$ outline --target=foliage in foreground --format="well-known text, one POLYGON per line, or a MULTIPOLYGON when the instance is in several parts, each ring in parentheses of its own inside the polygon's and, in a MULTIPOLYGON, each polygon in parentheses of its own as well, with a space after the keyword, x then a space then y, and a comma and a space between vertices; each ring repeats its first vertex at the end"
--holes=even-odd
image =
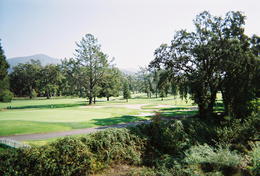
POLYGON ((233 175, 233 174, 254 176, 259 175, 259 144, 253 144, 259 137, 258 128, 259 130, 259 115, 249 118, 251 121, 244 122, 221 120, 202 120, 198 118, 193 118, 168 121, 161 121, 159 117, 150 124, 145 124, 127 129, 114 129, 106 130, 82 137, 69 137, 61 139, 44 146, 15 150, 6 150, 0 153, 0 175, 88 175, 94 173, 102 172, 104 169, 117 164, 124 164, 145 167, 136 171, 131 170, 128 175, 175 175, 179 176, 200 175, 233 175), (225 141, 222 139, 230 139, 225 141))
POLYGON ((123 162, 129 164, 140 164, 141 154, 146 141, 145 139, 137 136, 130 133, 128 129, 114 129, 100 132, 84 137, 77 138, 69 137, 62 139, 41 147, 35 147, 16 150, 7 150, 0 154, 0 175, 58 175, 86 175, 100 170, 116 162, 123 162))

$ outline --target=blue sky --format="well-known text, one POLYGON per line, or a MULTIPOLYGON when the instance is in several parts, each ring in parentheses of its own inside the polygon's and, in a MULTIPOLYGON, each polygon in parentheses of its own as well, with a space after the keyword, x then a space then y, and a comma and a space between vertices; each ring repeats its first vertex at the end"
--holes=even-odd
POLYGON ((224 15, 227 11, 234 10, 238 10, 244 12, 247 17, 246 26, 245 25, 247 35, 255 34, 260 35, 260 0, 210 0, 159 0, 0 0, 0 36, 5 53, 7 57, 26 56, 41 53, 58 58, 72 57, 75 49, 75 42, 80 40, 84 34, 90 33, 96 36, 102 46, 102 50, 110 56, 115 58, 116 65, 122 68, 136 68, 147 65, 153 58, 153 51, 162 43, 170 42, 176 30, 183 29, 193 30, 193 26, 192 21, 196 15, 205 10, 209 11, 215 15, 224 15))

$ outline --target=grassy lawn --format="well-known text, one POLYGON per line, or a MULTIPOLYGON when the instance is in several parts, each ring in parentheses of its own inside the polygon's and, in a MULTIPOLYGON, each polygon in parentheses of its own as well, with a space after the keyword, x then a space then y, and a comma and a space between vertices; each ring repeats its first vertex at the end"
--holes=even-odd
POLYGON ((187 101, 174 97, 167 97, 162 102, 160 98, 155 98, 149 99, 144 96, 146 95, 136 95, 127 102, 121 98, 113 98, 108 102, 103 99, 99 99, 96 105, 91 106, 87 105, 86 99, 78 98, 65 98, 43 99, 36 99, 32 100, 26 99, 18 99, 14 100, 10 103, 0 103, 0 136, 19 134, 44 133, 49 132, 62 131, 99 126, 109 125, 121 123, 131 122, 148 118, 139 114, 147 113, 159 110, 163 116, 171 116, 181 114, 189 114, 196 113, 196 111, 182 111, 186 108, 191 107, 191 101, 185 102, 187 101), (168 108, 161 108, 165 105, 168 108), (159 104, 161 107, 157 107, 159 104), (137 105, 140 107, 135 107, 137 105))

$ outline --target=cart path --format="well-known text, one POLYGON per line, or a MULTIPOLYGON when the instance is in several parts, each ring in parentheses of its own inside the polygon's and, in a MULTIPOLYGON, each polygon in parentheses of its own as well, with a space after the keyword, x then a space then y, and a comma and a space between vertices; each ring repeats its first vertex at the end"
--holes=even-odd
POLYGON ((6 138, 18 141, 35 140, 40 140, 52 138, 63 137, 72 135, 87 134, 103 130, 110 128, 124 128, 130 126, 134 126, 139 124, 146 123, 146 124, 152 122, 149 120, 145 120, 143 121, 133 122, 121 124, 112 125, 108 126, 103 126, 88 128, 71 130, 69 131, 56 132, 46 133, 42 133, 26 134, 18 135, 4 136, 0 136, 0 139, 6 139, 6 138))

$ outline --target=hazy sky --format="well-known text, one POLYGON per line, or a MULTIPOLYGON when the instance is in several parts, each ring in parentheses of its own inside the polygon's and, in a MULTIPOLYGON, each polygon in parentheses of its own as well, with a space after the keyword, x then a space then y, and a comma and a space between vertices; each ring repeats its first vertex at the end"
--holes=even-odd
POLYGON ((260 35, 260 0, 156 0, 0 0, 0 36, 5 53, 7 57, 26 56, 41 53, 46 54, 52 57, 61 58, 73 56, 75 48, 75 42, 80 40, 84 34, 89 33, 95 35, 98 39, 103 51, 112 57, 116 58, 115 62, 118 67, 125 68, 134 68, 147 65, 153 58, 153 51, 162 43, 170 42, 176 30, 183 29, 193 30, 193 25, 192 20, 202 11, 206 10, 215 15, 223 15, 228 11, 232 10, 244 12, 247 17, 246 26, 246 33, 250 35, 255 34, 260 35))

